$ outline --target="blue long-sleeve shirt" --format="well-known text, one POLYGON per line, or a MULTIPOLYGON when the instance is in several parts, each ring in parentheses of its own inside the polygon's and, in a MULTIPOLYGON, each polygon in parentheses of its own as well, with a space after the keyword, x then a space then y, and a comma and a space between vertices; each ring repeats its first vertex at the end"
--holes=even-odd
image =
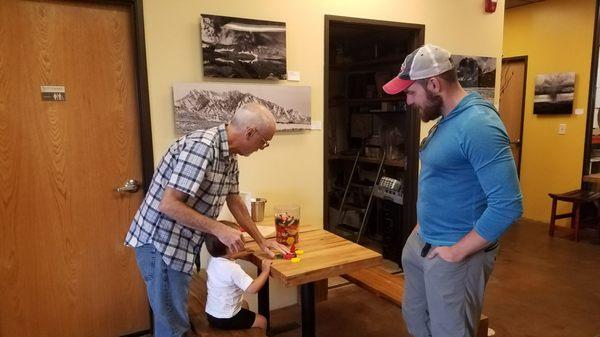
POLYGON ((420 152, 421 166, 417 206, 417 215, 421 234, 425 241, 438 246, 452 246, 473 229, 487 241, 496 241, 512 223, 522 215, 522 199, 514 161, 509 145, 509 141, 505 128, 493 106, 476 93, 471 93, 464 98, 449 114, 441 119, 435 131, 430 135, 426 145, 420 152))

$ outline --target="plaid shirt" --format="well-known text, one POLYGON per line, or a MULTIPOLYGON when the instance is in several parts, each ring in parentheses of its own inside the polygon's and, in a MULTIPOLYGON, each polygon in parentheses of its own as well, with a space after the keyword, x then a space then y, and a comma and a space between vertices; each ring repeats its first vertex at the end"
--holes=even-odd
POLYGON ((125 240, 126 245, 134 247, 151 244, 161 253, 164 261, 171 269, 187 273, 191 273, 195 257, 199 251, 204 234, 178 223, 159 211, 159 205, 167 186, 188 194, 186 204, 207 217, 215 219, 218 215, 229 194, 237 194, 239 173, 236 155, 230 155, 225 124, 206 130, 198 130, 180 138, 171 146, 160 162, 154 175, 147 194, 135 215, 125 240))

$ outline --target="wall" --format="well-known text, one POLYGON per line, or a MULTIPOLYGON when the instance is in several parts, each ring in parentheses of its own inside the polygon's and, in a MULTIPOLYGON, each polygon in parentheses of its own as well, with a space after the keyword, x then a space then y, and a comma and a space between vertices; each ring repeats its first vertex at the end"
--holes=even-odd
POLYGON ((528 65, 524 117, 521 174, 521 184, 524 197, 524 217, 540 221, 549 222, 551 203, 548 193, 557 193, 579 188, 582 172, 592 47, 595 6, 595 1, 591 0, 570 1, 566 0, 549 0, 507 10, 505 15, 503 57, 528 55, 528 65), (584 108, 584 115, 537 116, 532 114, 536 74, 576 71, 574 108, 584 108), (558 126, 562 123, 567 125, 566 135, 558 135, 558 126))
MULTIPOLYGON (((175 138, 172 105, 172 83, 177 82, 198 82, 203 80, 202 73, 200 38, 200 14, 212 14, 287 22, 287 69, 301 72, 301 82, 280 81, 280 85, 301 85, 310 86, 312 99, 311 105, 313 121, 323 121, 324 14, 421 24, 426 25, 425 42, 438 44, 457 54, 489 56, 500 58, 502 45, 503 1, 499 4, 496 14, 483 13, 483 0, 448 1, 444 0, 420 0, 326 1, 309 0, 303 1, 248 0, 244 1, 146 0, 144 4, 144 13, 153 139, 155 160, 158 161, 168 146, 175 138)), ((268 149, 257 153, 248 158, 240 158, 240 189, 268 199, 266 214, 272 214, 272 205, 292 202, 302 205, 302 222, 322 225, 323 179, 323 130, 301 132, 276 134, 268 149)), ((425 135, 429 126, 422 126, 421 135, 425 135)))

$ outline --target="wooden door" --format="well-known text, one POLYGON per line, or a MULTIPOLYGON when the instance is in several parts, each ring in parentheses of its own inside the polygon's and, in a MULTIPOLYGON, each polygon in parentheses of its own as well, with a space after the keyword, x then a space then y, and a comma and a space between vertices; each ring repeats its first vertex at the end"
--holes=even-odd
POLYGON ((0 4, 0 294, 0 337, 119 336, 150 328, 149 313, 143 282, 137 270, 133 250, 124 247, 123 241, 132 217, 142 198, 142 191, 132 194, 118 193, 113 190, 130 177, 140 181, 142 176, 133 25, 129 7, 125 6, 70 2, 2 0, 0 4), (50 85, 65 86, 66 101, 43 101, 40 87, 50 85))
POLYGON ((500 104, 500 115, 505 125, 510 141, 511 150, 518 170, 520 169, 520 162, 522 143, 522 130, 525 88, 527 59, 524 57, 503 59, 502 64, 500 104))

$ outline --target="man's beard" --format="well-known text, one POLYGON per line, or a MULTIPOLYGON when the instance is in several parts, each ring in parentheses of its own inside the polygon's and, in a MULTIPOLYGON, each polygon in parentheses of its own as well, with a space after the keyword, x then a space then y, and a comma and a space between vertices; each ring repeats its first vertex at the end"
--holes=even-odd
POLYGON ((443 100, 440 96, 436 95, 431 92, 426 88, 425 89, 427 101, 424 107, 420 107, 414 106, 412 108, 413 110, 418 112, 419 116, 423 122, 428 122, 437 118, 442 115, 443 100))

